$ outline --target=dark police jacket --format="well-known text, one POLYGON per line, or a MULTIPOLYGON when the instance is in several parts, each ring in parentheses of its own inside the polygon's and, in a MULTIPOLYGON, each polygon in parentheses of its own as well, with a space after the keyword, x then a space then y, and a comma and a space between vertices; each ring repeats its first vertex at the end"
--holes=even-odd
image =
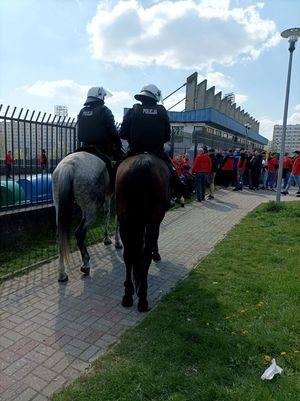
POLYGON ((164 143, 169 142, 171 132, 169 120, 167 112, 164 106, 153 103, 144 102, 141 104, 136 104, 125 114, 120 130, 120 138, 128 141, 129 147, 132 152, 141 152, 145 151, 154 152, 162 152, 164 143))
POLYGON ((111 110, 105 106, 103 102, 99 101, 95 101, 85 106, 80 112, 78 116, 78 122, 77 126, 78 140, 86 145, 95 145, 102 152, 110 156, 114 154, 116 149, 118 152, 122 146, 111 110))

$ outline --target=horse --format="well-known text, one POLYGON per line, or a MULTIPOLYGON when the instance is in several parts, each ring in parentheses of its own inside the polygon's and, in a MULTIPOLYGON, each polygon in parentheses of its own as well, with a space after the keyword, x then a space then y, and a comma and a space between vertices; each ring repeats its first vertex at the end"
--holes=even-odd
POLYGON ((138 297, 138 311, 145 312, 149 310, 147 297, 148 279, 148 271, 153 257, 158 250, 157 247, 160 225, 164 217, 169 204, 170 194, 170 174, 166 163, 155 155, 146 153, 132 156, 124 160, 118 167, 116 178, 116 210, 119 223, 120 235, 123 245, 123 257, 126 268, 126 279, 124 283, 125 291, 122 301, 123 307, 129 307, 133 305, 133 296, 135 291, 138 297))
MULTIPOLYGON (((113 195, 113 191, 111 190, 109 174, 105 162, 96 155, 83 151, 79 151, 68 155, 59 162, 53 173, 52 182, 53 196, 56 213, 57 241, 57 246, 59 255, 58 278, 58 282, 65 282, 69 279, 65 270, 66 266, 69 262, 69 248, 68 244, 72 220, 72 213, 74 204, 77 204, 81 210, 81 220, 79 225, 74 232, 81 255, 82 261, 81 272, 85 275, 89 275, 90 271, 90 257, 85 242, 86 233, 91 225, 95 222, 99 208, 104 207, 106 217, 105 221, 104 244, 108 245, 112 243, 109 236, 108 228, 110 217, 110 213, 111 199, 113 195)), ((115 248, 122 248, 118 233, 118 229, 116 229, 115 238, 115 248)))

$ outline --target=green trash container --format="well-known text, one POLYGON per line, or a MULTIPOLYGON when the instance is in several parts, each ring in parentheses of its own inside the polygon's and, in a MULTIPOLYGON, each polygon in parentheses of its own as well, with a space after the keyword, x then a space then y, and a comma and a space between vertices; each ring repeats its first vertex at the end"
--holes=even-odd
POLYGON ((23 190, 19 185, 19 184, 15 182, 12 180, 1 180, 0 193, 0 201, 1 207, 13 206, 14 205, 23 204, 25 201, 25 194, 23 190))

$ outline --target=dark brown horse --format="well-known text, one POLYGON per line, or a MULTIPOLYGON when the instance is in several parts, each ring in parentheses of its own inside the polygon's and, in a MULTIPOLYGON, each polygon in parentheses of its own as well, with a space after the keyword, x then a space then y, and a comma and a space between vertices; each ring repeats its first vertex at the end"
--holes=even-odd
POLYGON ((118 168, 116 180, 116 206, 120 229, 120 234, 124 249, 123 255, 126 268, 125 294, 123 295, 122 305, 128 307, 133 305, 133 295, 135 291, 138 297, 138 311, 143 312, 148 310, 147 290, 148 286, 148 271, 153 255, 153 251, 157 246, 160 225, 164 217, 168 203, 170 190, 169 185, 170 180, 168 167, 165 162, 153 155, 149 154, 141 154, 130 157, 122 162, 118 168))

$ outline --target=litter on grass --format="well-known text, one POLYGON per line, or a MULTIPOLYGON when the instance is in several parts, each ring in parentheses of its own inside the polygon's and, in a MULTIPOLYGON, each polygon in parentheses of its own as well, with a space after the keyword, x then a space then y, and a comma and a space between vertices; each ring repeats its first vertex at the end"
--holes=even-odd
POLYGON ((273 377, 277 374, 281 374, 283 370, 283 369, 276 364, 276 360, 273 358, 271 362, 271 364, 265 371, 262 375, 261 378, 263 380, 269 380, 273 379, 273 377))

